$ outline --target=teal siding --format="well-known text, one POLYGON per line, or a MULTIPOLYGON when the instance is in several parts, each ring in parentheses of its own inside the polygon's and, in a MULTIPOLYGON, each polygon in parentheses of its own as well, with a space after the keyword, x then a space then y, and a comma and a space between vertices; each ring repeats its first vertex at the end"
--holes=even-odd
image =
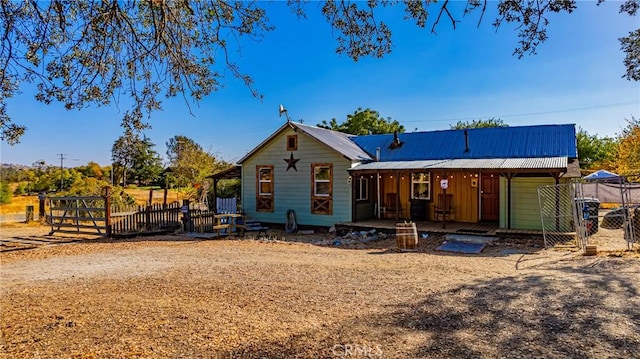
MULTIPOLYGON (((516 229, 526 229, 541 230, 542 228, 537 189, 540 186, 555 184, 555 180, 550 177, 532 177, 522 178, 514 177, 511 181, 512 188, 511 193, 512 202, 511 205, 511 228, 516 229)), ((507 179, 501 176, 500 183, 500 228, 507 228, 507 179)))
POLYGON ((276 223, 285 223, 287 210, 292 209, 296 212, 297 223, 301 225, 330 226, 338 222, 351 221, 351 185, 348 180, 348 169, 352 162, 332 149, 303 133, 288 128, 275 136, 271 141, 242 163, 242 197, 243 209, 246 214, 263 222, 276 223), (333 215, 319 215, 311 213, 311 163, 333 163, 333 215), (256 212, 256 169, 256 165, 274 165, 274 212, 256 212), (287 135, 298 135, 298 145, 296 151, 286 151, 286 144, 287 135), (283 160, 289 158, 291 154, 299 160, 296 164, 297 171, 292 168, 287 171, 287 163, 283 160))

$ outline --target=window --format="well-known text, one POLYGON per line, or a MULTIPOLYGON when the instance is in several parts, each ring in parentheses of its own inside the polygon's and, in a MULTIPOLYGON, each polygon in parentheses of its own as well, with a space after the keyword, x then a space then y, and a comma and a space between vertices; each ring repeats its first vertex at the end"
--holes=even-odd
POLYGON ((261 212, 273 212, 274 208, 274 199, 273 192, 274 187, 273 182, 273 165, 269 166, 256 166, 256 211, 261 212))
POLYGON ((292 151, 297 150, 297 135, 288 135, 287 137, 287 141, 286 150, 288 151, 292 151))
POLYGON ((412 173, 411 180, 412 184, 412 192, 411 199, 425 199, 427 200, 431 199, 430 187, 430 173, 412 173))
POLYGON ((317 165, 314 169, 314 196, 329 196, 331 191, 331 170, 330 166, 321 165, 317 165))
POLYGON ((313 214, 325 214, 329 215, 332 214, 332 164, 312 164, 312 188, 311 199, 312 206, 311 210, 313 214))
POLYGON ((367 177, 359 176, 356 180, 356 200, 359 201, 364 201, 368 200, 369 188, 369 182, 367 177))

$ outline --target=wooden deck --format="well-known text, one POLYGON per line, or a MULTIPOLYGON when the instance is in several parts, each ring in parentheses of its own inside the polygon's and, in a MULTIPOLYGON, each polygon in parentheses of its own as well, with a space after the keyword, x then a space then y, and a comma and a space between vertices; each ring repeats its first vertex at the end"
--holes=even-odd
MULTIPOLYGON (((415 221, 418 232, 436 233, 439 234, 458 233, 473 234, 485 236, 528 238, 536 237, 542 238, 544 233, 540 230, 500 229, 497 222, 479 223, 447 222, 444 229, 442 222, 426 221, 415 221)), ((373 219, 371 220, 364 220, 356 222, 343 222, 336 225, 337 228, 348 228, 358 230, 363 230, 374 229, 391 232, 394 232, 396 228, 396 220, 390 219, 373 219)), ((401 219, 400 222, 405 222, 401 219)))

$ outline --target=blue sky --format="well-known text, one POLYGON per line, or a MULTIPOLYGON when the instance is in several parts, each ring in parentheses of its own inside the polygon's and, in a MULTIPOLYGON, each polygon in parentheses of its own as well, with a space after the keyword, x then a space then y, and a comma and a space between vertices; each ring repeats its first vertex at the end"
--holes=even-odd
MULTIPOLYGON (((619 1, 608 1, 596 7, 596 1, 580 2, 575 13, 550 16, 549 39, 538 48, 538 54, 520 59, 511 55, 519 40, 513 26, 506 25, 496 32, 492 25, 495 3, 491 6, 480 28, 476 27, 479 13, 462 18, 462 13, 453 15, 462 20, 454 31, 448 21, 441 21, 436 35, 430 34, 430 25, 423 30, 402 19, 402 8, 387 10, 381 14, 393 31, 393 52, 382 59, 365 58, 357 62, 335 53, 336 42, 332 30, 320 15, 320 4, 309 4, 307 20, 298 20, 282 2, 267 5, 269 17, 277 27, 258 43, 244 38, 241 49, 234 48, 234 56, 242 71, 254 77, 254 87, 264 95, 264 101, 257 100, 240 81, 228 75, 224 87, 197 104, 190 103, 193 116, 182 98, 164 100, 164 111, 153 113, 149 121, 153 128, 144 132, 156 145, 155 149, 165 158, 167 140, 176 135, 187 136, 222 160, 235 162, 284 123, 285 119, 278 116, 278 107, 282 102, 292 119, 313 125, 335 117, 340 122, 359 107, 376 109, 382 115, 399 121, 409 131, 442 130, 459 121, 495 117, 512 126, 523 125, 572 123, 598 136, 613 136, 625 126, 625 118, 640 117, 640 83, 623 79, 624 68, 618 38, 639 27, 639 18, 618 13, 619 1)), ((92 160, 106 166, 110 163, 112 145, 121 133, 120 120, 127 107, 95 107, 67 112, 60 103, 45 105, 33 100, 33 93, 23 88, 24 93, 8 101, 8 112, 16 122, 29 128, 18 145, 1 144, 1 163, 31 164, 40 159, 59 166, 59 153, 65 154, 65 167, 83 165, 92 160)))

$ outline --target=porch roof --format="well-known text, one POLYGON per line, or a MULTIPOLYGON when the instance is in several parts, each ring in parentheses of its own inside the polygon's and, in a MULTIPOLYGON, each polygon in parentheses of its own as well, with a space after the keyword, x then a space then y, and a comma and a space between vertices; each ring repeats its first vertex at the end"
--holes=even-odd
POLYGON ((394 170, 443 169, 486 170, 521 170, 525 171, 536 170, 566 170, 568 166, 569 162, 567 157, 539 157, 537 158, 502 158, 480 159, 460 159, 438 160, 402 161, 371 162, 353 167, 348 171, 394 170))

